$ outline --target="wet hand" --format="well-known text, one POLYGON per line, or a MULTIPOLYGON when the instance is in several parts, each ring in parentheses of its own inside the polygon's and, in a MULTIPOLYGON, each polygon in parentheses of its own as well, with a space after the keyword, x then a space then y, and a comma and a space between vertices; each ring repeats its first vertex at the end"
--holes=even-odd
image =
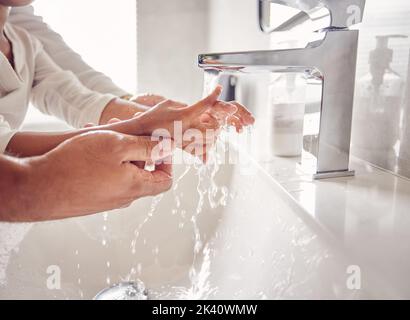
POLYGON ((126 206, 138 198, 155 195, 167 191, 172 185, 172 167, 170 156, 173 150, 173 145, 170 139, 159 142, 153 142, 150 137, 138 137, 121 134, 111 131, 93 131, 75 137, 66 141, 53 150, 43 156, 30 159, 33 187, 48 191, 43 193, 43 200, 44 208, 38 208, 38 216, 33 216, 32 220, 47 220, 78 216, 114 209, 126 206), (151 172, 147 171, 134 164, 144 162, 157 162, 165 159, 151 172))
POLYGON ((192 147, 192 141, 184 138, 181 134, 187 136, 196 136, 194 145, 198 145, 195 151, 202 150, 199 155, 206 153, 207 148, 213 144, 222 127, 226 124, 234 126, 239 133, 244 126, 250 125, 254 123, 254 119, 251 113, 242 105, 236 102, 223 102, 218 99, 223 88, 219 85, 211 94, 202 100, 190 106, 185 104, 170 100, 165 100, 149 110, 137 115, 136 120, 141 120, 145 125, 146 134, 159 135, 164 135, 164 132, 168 132, 171 138, 175 140, 176 146, 185 149, 188 145, 192 147), (180 126, 181 132, 177 130, 180 126))

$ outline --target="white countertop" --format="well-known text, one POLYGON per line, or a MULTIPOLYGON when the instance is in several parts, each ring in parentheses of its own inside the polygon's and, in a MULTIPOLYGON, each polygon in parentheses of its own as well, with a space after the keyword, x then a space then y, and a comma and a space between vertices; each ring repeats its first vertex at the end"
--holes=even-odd
POLYGON ((286 158, 274 157, 268 160, 257 161, 266 172, 302 207, 309 218, 333 237, 340 246, 344 248, 362 270, 363 281, 376 281, 382 283, 384 288, 389 291, 392 297, 402 298, 410 296, 410 180, 396 176, 392 173, 386 172, 358 159, 352 158, 350 167, 357 172, 355 177, 339 178, 320 180, 312 180, 311 176, 304 174, 297 166, 298 158, 286 158), (370 274, 366 278, 366 270, 370 274))

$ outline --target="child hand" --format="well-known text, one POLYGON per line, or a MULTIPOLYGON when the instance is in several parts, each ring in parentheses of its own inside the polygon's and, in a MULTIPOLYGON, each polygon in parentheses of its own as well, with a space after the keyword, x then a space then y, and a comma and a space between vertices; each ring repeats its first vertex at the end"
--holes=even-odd
POLYGON ((194 145, 196 146, 195 150, 185 150, 200 155, 206 153, 206 149, 213 144, 222 126, 226 124, 234 126, 239 133, 244 126, 253 124, 255 120, 249 111, 242 105, 236 102, 223 102, 218 100, 222 90, 222 86, 218 86, 209 96, 191 106, 170 100, 166 100, 146 111, 136 116, 137 125, 143 123, 145 134, 156 134, 167 131, 178 147, 184 149, 188 146, 192 147, 193 141, 185 139, 184 134, 195 137, 194 145))

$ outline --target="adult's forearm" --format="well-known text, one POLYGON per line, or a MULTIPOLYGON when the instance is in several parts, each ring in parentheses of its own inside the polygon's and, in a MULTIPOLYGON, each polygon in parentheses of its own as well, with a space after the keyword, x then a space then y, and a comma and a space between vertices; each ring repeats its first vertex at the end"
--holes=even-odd
POLYGON ((57 168, 59 163, 54 163, 47 155, 22 159, 0 155, 0 222, 29 222, 49 220, 54 214, 59 213, 63 210, 65 195, 55 191, 57 188, 65 179, 57 168))
POLYGON ((99 124, 102 125, 106 124, 110 120, 114 118, 121 120, 127 120, 133 118, 137 112, 143 112, 148 110, 149 108, 140 104, 135 103, 120 99, 114 99, 107 105, 101 115, 99 124))
POLYGON ((117 123, 104 125, 88 128, 63 132, 19 132, 14 135, 10 141, 6 149, 6 153, 22 158, 42 155, 52 150, 65 141, 78 135, 92 131, 101 130, 109 130, 131 135, 148 135, 151 133, 146 124, 146 120, 136 118, 117 123))
POLYGON ((91 128, 87 130, 76 130, 64 132, 19 132, 14 135, 11 139, 6 149, 6 152, 11 155, 21 158, 43 155, 53 149, 66 140, 71 138, 79 134, 92 130, 91 128))
POLYGON ((26 200, 27 194, 23 193, 24 186, 28 180, 28 165, 25 160, 17 159, 1 155, 0 156, 0 221, 17 221, 19 220, 17 216, 22 213, 25 213, 29 205, 26 200))
POLYGON ((120 133, 134 135, 146 135, 151 133, 144 124, 145 120, 132 119, 136 113, 148 110, 147 107, 120 99, 114 99, 107 105, 102 114, 100 120, 100 126, 62 132, 19 132, 12 137, 6 149, 7 153, 22 158, 42 155, 53 149, 63 142, 77 135, 96 130, 112 130, 120 133), (123 122, 112 124, 106 124, 111 118, 117 118, 123 122))
MULTIPOLYGON (((144 123, 136 119, 132 119, 120 123, 63 133, 22 133, 15 135, 10 143, 11 150, 18 149, 22 157, 29 157, 23 159, 0 154, 0 221, 15 222, 26 222, 47 220, 54 217, 55 213, 70 215, 65 210, 75 205, 64 203, 66 195, 62 192, 55 192, 66 179, 63 175, 68 173, 59 167, 60 163, 67 159, 51 157, 49 151, 55 148, 66 140, 83 133, 100 130, 109 130, 136 135, 144 135, 144 123)), ((85 213, 97 212, 97 210, 84 208, 85 213)), ((84 151, 73 149, 80 155, 84 151)))

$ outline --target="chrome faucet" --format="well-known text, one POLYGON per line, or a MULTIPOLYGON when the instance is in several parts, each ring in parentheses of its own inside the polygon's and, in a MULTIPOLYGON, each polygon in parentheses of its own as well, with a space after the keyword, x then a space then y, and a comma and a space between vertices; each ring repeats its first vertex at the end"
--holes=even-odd
MULTIPOLYGON (((304 135, 303 152, 301 162, 302 168, 313 175, 315 179, 347 176, 351 176, 355 173, 349 169, 352 115, 355 81, 358 40, 359 31, 348 28, 362 21, 365 0, 259 0, 260 12, 266 4, 275 3, 297 8, 313 19, 320 19, 321 27, 316 33, 322 36, 320 40, 310 42, 304 49, 294 49, 207 54, 199 54, 199 66, 204 69, 206 73, 239 72, 250 72, 264 70, 268 72, 294 72, 303 73, 308 77, 317 79, 322 82, 322 95, 320 111, 320 116, 317 121, 318 132, 313 137, 305 128, 304 135)), ((263 21, 260 21, 262 30, 269 32, 276 30, 266 30, 263 21)))

